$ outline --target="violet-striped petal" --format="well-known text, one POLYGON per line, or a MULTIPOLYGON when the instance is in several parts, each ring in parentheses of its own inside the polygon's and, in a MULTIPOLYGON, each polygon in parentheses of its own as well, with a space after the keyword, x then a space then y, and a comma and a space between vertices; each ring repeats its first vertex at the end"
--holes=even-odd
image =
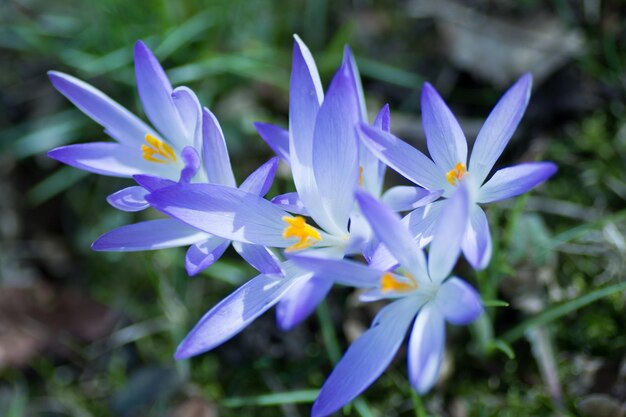
POLYGON ((201 163, 200 158, 195 148, 190 146, 186 146, 181 153, 181 158, 183 161, 185 166, 181 172, 179 182, 184 183, 190 183, 200 168, 201 163))
POLYGON ((419 313, 416 319, 411 333, 407 355, 409 378, 411 384, 419 394, 424 394, 429 391, 438 379, 439 374, 444 352, 445 338, 445 322, 443 317, 434 303, 426 303, 419 313))
POLYGON ((483 313, 483 308, 479 294, 474 288, 465 281, 457 277, 450 277, 439 289, 436 298, 436 303, 437 307, 445 319, 449 322, 456 325, 465 325, 477 319, 483 313))
POLYGON ((428 274, 424 254, 410 235, 406 225, 402 223, 399 217, 388 208, 369 195, 361 192, 357 192, 356 197, 362 212, 370 224, 374 233, 400 263, 405 268, 419 280, 427 279, 428 274))
POLYGON ((267 248, 263 246, 238 242, 233 242, 233 247, 245 261, 260 272, 267 274, 282 274, 283 272, 279 260, 273 252, 267 248))
POLYGON ((368 264, 371 268, 383 271, 390 271, 395 269, 400 266, 398 261, 393 255, 387 248, 384 244, 379 242, 374 248, 369 258, 366 257, 368 264))
POLYGON ((297 280, 273 275, 261 274, 247 282, 236 290, 205 314, 180 344, 175 354, 176 359, 185 359, 208 351, 222 344, 240 332, 254 320, 274 305, 297 280))
POLYGON ((430 245, 428 256, 428 262, 429 274, 434 283, 441 283, 449 275, 457 261, 460 253, 464 235, 467 228, 469 213, 469 196, 466 184, 463 182, 449 199, 444 202, 444 206, 438 220, 434 226, 433 239, 430 245))
POLYGON ((354 80, 345 61, 335 75, 329 87, 325 98, 318 112, 314 131, 312 160, 315 179, 318 189, 318 196, 333 223, 328 225, 324 219, 320 219, 320 225, 326 230, 335 234, 346 233, 349 215, 354 205, 354 192, 358 186, 359 176, 359 159, 358 144, 355 132, 355 126, 360 121, 358 95, 354 80))
POLYGON ((384 271, 374 269, 363 264, 348 260, 331 259, 300 255, 294 255, 289 258, 303 270, 312 272, 317 276, 324 279, 347 286, 361 287, 368 287, 377 286, 384 271))
POLYGON ((463 241, 462 248, 465 257, 474 269, 481 270, 487 267, 491 258, 492 252, 492 244, 488 221, 484 211, 478 205, 474 204, 470 209, 470 221, 466 230, 463 241))
POLYGON ((405 336, 407 330, 420 306, 415 304, 414 299, 410 298, 405 298, 390 304, 383 308, 374 320, 370 328, 351 345, 324 384, 317 399, 312 407, 312 417, 322 417, 330 415, 354 399, 373 383, 385 370, 395 355, 405 336))
POLYGON ((216 236, 212 236, 204 240, 191 245, 187 251, 185 259, 185 267, 189 276, 193 276, 212 265, 218 260, 219 260, 230 244, 230 241, 216 236))
POLYGON ((280 158, 288 164, 290 164, 289 149, 289 131, 275 125, 269 123, 255 122, 254 125, 257 131, 261 137, 280 158))
POLYGON ((480 188, 478 198, 478 203, 489 203, 513 197, 524 193, 545 181, 557 171, 556 165, 550 162, 531 162, 517 165, 499 170, 480 188))
POLYGON ((276 156, 262 165, 245 179, 239 188, 244 191, 261 196, 262 197, 266 195, 272 185, 279 160, 276 156))
POLYGON ((445 172, 440 168, 431 160, 422 153, 410 145, 390 133, 384 131, 377 128, 361 124, 359 127, 360 137, 363 143, 381 160, 390 167, 411 181, 427 189, 432 190, 444 189, 448 187, 445 177, 445 172))
POLYGON ((443 190, 437 190, 431 191, 420 187, 404 186, 396 186, 387 190, 382 196, 382 201, 390 208, 395 211, 406 211, 415 209, 426 205, 436 200, 443 194, 443 190))
POLYGON ((189 87, 181 86, 174 89, 172 96, 173 102, 177 110, 187 135, 186 137, 185 146, 192 146, 197 150, 201 149, 202 133, 202 111, 200 103, 195 93, 189 87))
POLYGON ((131 186, 118 191, 110 195, 106 198, 108 203, 117 209, 128 212, 135 212, 143 210, 149 207, 149 203, 145 200, 145 196, 150 192, 141 186, 131 186))
POLYGON ((157 164, 144 160, 141 156, 141 148, 134 149, 114 142, 93 142, 88 143, 69 145, 56 148, 48 152, 48 156, 56 160, 77 168, 98 174, 121 177, 130 177, 137 174, 149 174, 171 178, 175 178, 179 175, 174 164, 157 164))
POLYGON ((231 187, 214 184, 191 184, 182 186, 174 186, 154 191, 146 197, 153 207, 196 228, 217 236, 246 243, 252 243, 270 247, 288 247, 295 242, 283 238, 282 234, 287 224, 281 219, 288 214, 270 202, 256 195, 231 187))
POLYGON ((471 154, 469 165, 469 171, 478 185, 482 184, 509 141, 522 117, 529 101, 532 85, 532 76, 528 73, 520 78, 502 97, 491 112, 482 127, 478 135, 471 154))
POLYGON ((180 149, 187 145, 193 145, 186 141, 187 135, 180 116, 172 97, 172 87, 163 69, 154 55, 142 41, 137 41, 135 45, 135 70, 138 92, 145 112, 152 123, 165 137, 180 149))
POLYGON ((89 117, 105 128, 106 132, 116 140, 129 146, 139 149, 144 140, 146 134, 157 135, 150 127, 126 109, 96 88, 76 78, 66 74, 49 70, 48 75, 54 87, 73 103, 77 107, 89 117))
POLYGON ((133 176, 133 179, 140 185, 146 189, 150 191, 171 186, 177 185, 177 182, 159 177, 155 176, 138 174, 133 176))
POLYGON ((206 239, 207 235, 176 220, 172 219, 157 219, 123 226, 108 232, 99 237, 92 245, 92 249, 96 251, 113 251, 120 252, 152 250, 184 246, 206 239))
POLYGON ((236 188, 236 184, 229 157, 224 136, 220 125, 217 119, 210 110, 204 108, 202 116, 203 117, 202 130, 203 154, 203 160, 209 183, 225 185, 236 188))
POLYGON ((312 314, 320 303, 323 301, 333 285, 332 281, 313 276, 313 277, 299 279, 283 296, 277 305, 276 316, 278 326, 282 331, 287 331, 292 329, 312 314))
POLYGON ((440 216, 446 200, 440 200, 423 207, 421 207, 409 213, 403 218, 403 222, 409 230, 411 235, 417 242, 420 247, 423 248, 432 241, 434 231, 434 227, 440 216))
POLYGON ((275 204, 284 210, 289 212, 306 216, 310 216, 307 211, 297 192, 292 192, 279 195, 272 198, 271 202, 275 204))
POLYGON ((422 120, 424 130, 430 155, 436 164, 445 172, 447 172, 455 167, 457 163, 467 164, 467 141, 458 122, 444 101, 430 83, 425 83, 422 92, 421 98, 422 120))

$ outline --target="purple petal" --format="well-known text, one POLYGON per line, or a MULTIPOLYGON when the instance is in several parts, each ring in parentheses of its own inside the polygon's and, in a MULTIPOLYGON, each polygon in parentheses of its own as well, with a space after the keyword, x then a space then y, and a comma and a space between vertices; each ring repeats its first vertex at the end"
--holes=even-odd
POLYGON ((491 258, 492 250, 492 244, 488 221, 484 211, 477 205, 473 205, 470 210, 470 221, 466 230, 462 247, 463 252, 467 260, 475 270, 481 270, 487 267, 491 258))
POLYGON ((200 103, 195 93, 187 87, 182 86, 176 88, 172 93, 173 102, 179 114, 184 128, 187 133, 187 140, 184 144, 199 150, 202 145, 202 111, 200 103))
POLYGON ((154 191, 146 197, 153 207, 192 226, 211 234, 222 237, 226 239, 272 247, 287 247, 294 243, 282 237, 283 230, 288 226, 282 219, 287 213, 281 210, 277 206, 258 196, 231 187, 214 184, 191 184, 182 186, 174 186, 154 191))
POLYGON ((532 85, 532 76, 527 73, 518 80, 504 95, 496 105, 486 120, 478 135, 471 154, 469 168, 476 184, 482 184, 484 180, 510 140, 522 117, 529 101, 532 85))
POLYGON ((418 280, 428 277, 425 257, 422 251, 410 235, 408 230, 395 213, 372 197, 364 193, 357 192, 356 198, 363 214, 367 219, 375 234, 397 260, 404 267, 411 273, 415 275, 418 280))
POLYGON ((381 310, 368 330, 352 344, 324 384, 317 399, 312 407, 312 417, 320 417, 327 416, 338 410, 359 395, 375 381, 388 366, 395 355, 405 336, 407 330, 419 307, 412 298, 405 298, 390 304, 381 310))
POLYGON ((390 167, 411 181, 427 189, 432 190, 444 189, 448 187, 445 177, 445 172, 422 153, 410 145, 391 134, 377 128, 361 124, 359 128, 361 140, 368 148, 372 152, 381 160, 390 167))
POLYGON ((203 112, 202 134, 204 166, 207 174, 209 183, 218 184, 236 187, 236 184, 229 157, 224 136, 220 124, 214 115, 206 107, 203 112))
POLYGON ((331 289, 333 282, 328 280, 316 277, 310 277, 301 279, 285 293, 277 305, 276 316, 278 326, 282 331, 287 331, 292 329, 312 314, 331 289))
POLYGON ((441 363, 443 358, 445 341, 445 323, 444 318, 433 303, 427 303, 419 313, 416 320, 410 337, 408 353, 407 353, 409 377, 411 384, 419 394, 424 394, 429 391, 438 379, 441 363))
POLYGON ((143 210, 149 207, 149 203, 145 200, 145 196, 149 191, 140 186, 131 186, 118 191, 112 194, 107 197, 107 202, 114 207, 120 210, 128 212, 135 212, 143 210))
POLYGON ((446 281, 439 289, 436 300, 437 307, 445 319, 449 322, 456 325, 464 325, 470 323, 479 317, 483 313, 483 308, 479 294, 473 287, 463 280, 456 277, 452 277, 446 281))
POLYGON ((363 264, 348 260, 329 259, 310 256, 293 255, 289 258, 301 268, 329 281, 349 286, 360 287, 368 287, 377 286, 384 271, 371 268, 363 264))
POLYGON ((188 146, 183 149, 181 153, 181 157, 184 162, 184 168, 181 172, 179 182, 184 183, 189 183, 193 178, 196 174, 200 168, 201 162, 200 157, 195 149, 190 146, 188 146))
POLYGON ((303 202, 300 199, 296 191, 289 193, 283 194, 272 198, 271 203, 275 204, 284 210, 289 212, 306 216, 309 216, 308 212, 307 212, 303 202))
POLYGON ((207 234, 192 228, 174 219, 161 219, 157 220, 151 220, 123 226, 108 232, 99 237, 92 245, 92 249, 96 251, 112 251, 119 252, 152 250, 190 245, 207 238, 207 234))
POLYGON ((378 242, 368 260, 367 256, 366 259, 369 266, 374 269, 385 271, 390 271, 395 269, 400 266, 397 259, 394 257, 384 244, 378 242))
POLYGON ((185 267, 189 276, 193 276, 212 265, 221 257, 228 247, 231 241, 216 236, 212 236, 207 239, 191 245, 187 251, 185 259, 185 267))
POLYGON ((469 215, 469 195, 465 182, 463 182, 450 198, 446 200, 438 220, 434 226, 434 236, 428 254, 428 264, 430 277, 435 282, 442 282, 449 275, 457 261, 460 253, 464 235, 467 227, 469 215))
POLYGON ((137 183, 146 189, 150 191, 175 185, 177 185, 176 181, 169 180, 154 176, 147 175, 143 175, 139 174, 140 175, 134 175, 133 178, 137 183))
POLYGON ((194 145, 185 140, 188 137, 172 96, 172 87, 163 69, 154 55, 142 41, 137 41, 135 45, 135 70, 138 92, 146 114, 154 126, 170 141, 176 144, 180 150, 187 145, 194 145))
POLYGON ((337 72, 331 83, 326 96, 319 110, 315 126, 313 144, 313 169, 319 193, 318 197, 322 203, 333 224, 326 224, 323 220, 321 226, 328 231, 333 231, 338 234, 347 231, 348 218, 354 204, 354 192, 358 186, 359 174, 359 159, 358 144, 354 128, 360 120, 359 111, 358 93, 348 67, 344 63, 337 72))
POLYGON ((419 187, 403 186, 396 186, 387 190, 382 197, 382 201, 394 211, 406 211, 418 208, 428 204, 436 200, 443 194, 443 190, 430 191, 419 187))
POLYGON ((431 242, 433 237, 435 224, 439 219, 446 200, 440 200, 423 207, 421 207, 411 212, 403 218, 403 223, 405 223, 411 234, 421 248, 425 247, 429 243, 431 242))
POLYGON ((141 148, 134 149, 117 143, 101 142, 93 142, 59 147, 48 152, 48 156, 56 160, 77 168, 98 174, 121 177, 130 177, 137 174, 150 174, 171 178, 179 175, 174 164, 157 164, 144 160, 141 156, 141 148))
POLYGON ((49 71, 48 75, 54 87, 73 103, 77 107, 89 117, 105 128, 108 134, 120 142, 130 146, 139 148, 144 141, 145 135, 149 133, 156 136, 154 131, 137 117, 99 90, 76 78, 66 74, 54 71, 49 71))
POLYGON ((480 188, 478 202, 481 203, 489 203, 513 197, 524 193, 545 181, 557 171, 556 165, 550 162, 532 162, 530 163, 525 163, 499 170, 493 175, 491 179, 480 188))
POLYGON ((261 137, 270 147, 285 163, 290 164, 289 153, 289 131, 287 130, 269 123, 255 122, 254 125, 261 137))
POLYGON ((243 259, 260 272, 267 274, 283 274, 279 259, 276 256, 273 252, 264 246, 249 244, 238 242, 233 242, 233 246, 243 259))
POLYGON ((467 164, 467 141, 456 119, 444 101, 433 87, 429 83, 425 83, 423 88, 421 97, 422 119, 423 126, 427 141, 428 150, 435 163, 445 172, 454 168, 457 163, 467 164))
POLYGON ((247 192, 258 195, 262 197, 265 196, 271 187, 279 161, 278 157, 274 157, 262 165, 249 176, 246 179, 241 185, 240 189, 247 192))
POLYGON ((297 280, 262 274, 252 279, 240 287, 205 314, 181 343, 175 354, 176 359, 185 359, 208 351, 222 344, 237 334, 258 317, 274 305, 297 280))
POLYGON ((373 124, 373 127, 380 129, 386 132, 390 132, 390 114, 389 105, 385 104, 380 110, 373 124))

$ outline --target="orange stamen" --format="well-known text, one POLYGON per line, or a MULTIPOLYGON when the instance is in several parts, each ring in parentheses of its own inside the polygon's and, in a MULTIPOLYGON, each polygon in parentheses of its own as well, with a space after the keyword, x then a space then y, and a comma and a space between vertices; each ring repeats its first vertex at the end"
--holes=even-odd
POLYGON ((158 163, 171 163, 177 160, 176 154, 170 145, 150 134, 145 134, 145 140, 149 145, 142 144, 141 147, 143 153, 142 157, 148 161, 158 163))
POLYGON ((287 216, 281 217, 288 225, 284 230, 282 235, 284 239, 295 238, 293 237, 300 239, 296 243, 286 249, 286 252, 292 252, 305 249, 322 240, 322 238, 318 230, 307 224, 304 218, 300 216, 291 217, 287 216))
POLYGON ((456 186, 458 181, 462 179, 467 173, 466 165, 460 162, 456 164, 455 168, 451 169, 446 175, 446 179, 451 185, 456 186))

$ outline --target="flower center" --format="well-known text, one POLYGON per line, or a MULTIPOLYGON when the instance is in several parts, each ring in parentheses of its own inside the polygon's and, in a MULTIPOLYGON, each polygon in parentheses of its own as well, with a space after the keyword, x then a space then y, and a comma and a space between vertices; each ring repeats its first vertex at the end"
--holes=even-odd
POLYGON ((399 280, 395 274, 389 272, 385 272, 381 277, 380 282, 380 287, 382 292, 388 292, 392 291, 397 292, 407 292, 416 289, 418 286, 418 284, 414 277, 410 274, 405 274, 405 276, 409 281, 399 280))
POLYGON ((458 162, 454 168, 449 171, 446 175, 446 179, 451 185, 456 186, 459 180, 460 180, 467 174, 467 170, 465 164, 458 162))
POLYGON ((307 224, 304 218, 300 216, 291 217, 287 216, 281 217, 288 225, 284 230, 282 235, 284 239, 297 238, 298 242, 287 248, 285 252, 292 252, 305 249, 313 245, 322 239, 322 238, 318 230, 307 224))
POLYGON ((142 156, 147 161, 158 163, 171 163, 176 162, 177 158, 175 152, 168 144, 161 140, 150 134, 146 134, 145 137, 146 144, 141 144, 142 156))

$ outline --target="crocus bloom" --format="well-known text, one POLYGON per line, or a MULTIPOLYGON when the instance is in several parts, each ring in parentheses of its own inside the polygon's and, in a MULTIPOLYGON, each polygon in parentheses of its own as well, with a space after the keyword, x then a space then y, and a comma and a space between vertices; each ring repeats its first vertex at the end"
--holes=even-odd
MULTIPOLYGON (((362 140, 372 152, 389 166, 411 181, 429 190, 442 190, 444 199, 449 197, 463 180, 467 184, 470 201, 469 222, 462 248, 466 258, 475 269, 486 268, 491 256, 491 238, 486 215, 479 205, 509 198, 526 192, 544 181, 556 172, 556 166, 549 162, 531 162, 500 169, 485 183, 485 180, 510 139, 526 108, 530 96, 532 80, 530 74, 525 74, 503 96, 489 115, 479 133, 467 165, 467 142, 458 122, 443 100, 431 85, 426 83, 423 88, 421 100, 423 125, 427 140, 427 144, 432 160, 414 148, 388 132, 362 124, 360 128, 362 140)), ((445 205, 444 201, 437 201, 429 206, 417 209, 404 218, 415 237, 423 247, 433 238, 433 228, 445 205)))
POLYGON ((386 299, 394 300, 379 312, 369 330, 353 343, 326 381, 313 407, 312 416, 319 417, 328 415, 339 409, 357 396, 378 378, 390 363, 403 340, 410 325, 414 322, 409 341, 408 358, 408 368, 411 384, 421 394, 427 392, 437 380, 444 350, 445 338, 445 321, 455 324, 466 324, 477 318, 483 310, 479 295, 468 283, 457 277, 448 277, 458 258, 466 225, 465 220, 469 204, 467 190, 464 186, 451 195, 449 203, 443 208, 441 220, 437 223, 427 262, 423 253, 397 215, 378 201, 365 193, 358 193, 357 199, 363 213, 379 238, 401 263, 402 271, 391 272, 366 266, 353 261, 320 259, 294 255, 292 261, 315 274, 329 275, 340 281, 361 282, 357 286, 373 288, 361 297, 366 301, 386 299))

